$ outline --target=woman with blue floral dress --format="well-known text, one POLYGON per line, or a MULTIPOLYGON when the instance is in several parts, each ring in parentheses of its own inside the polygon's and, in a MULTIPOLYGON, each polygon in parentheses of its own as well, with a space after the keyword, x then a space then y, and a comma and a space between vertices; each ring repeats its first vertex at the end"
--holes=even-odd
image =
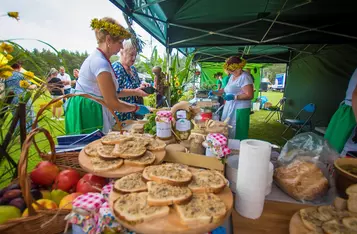
MULTIPOLYGON (((129 39, 123 43, 123 48, 120 52, 120 61, 117 61, 112 64, 115 73, 118 80, 118 84, 119 88, 117 89, 118 97, 120 97, 120 100, 133 104, 143 104, 142 97, 149 95, 141 89, 149 85, 147 84, 143 84, 140 80, 136 69, 133 65, 136 59, 137 51, 135 47, 129 39)), ((121 122, 122 121, 136 119, 136 114, 132 113, 115 112, 121 122)))

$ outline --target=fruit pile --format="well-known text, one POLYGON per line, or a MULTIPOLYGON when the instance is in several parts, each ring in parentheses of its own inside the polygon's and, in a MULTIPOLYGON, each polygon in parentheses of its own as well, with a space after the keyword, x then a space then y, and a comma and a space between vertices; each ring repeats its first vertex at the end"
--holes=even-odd
MULTIPOLYGON (((30 193, 37 204, 33 203, 32 206, 35 210, 46 209, 61 209, 72 210, 72 201, 80 195, 90 192, 97 192, 101 190, 103 186, 107 184, 107 180, 104 178, 96 176, 92 174, 86 174, 81 178, 80 174, 75 170, 73 169, 60 170, 56 165, 48 161, 42 161, 30 172, 31 184, 31 188, 30 193)), ((28 209, 24 200, 21 189, 19 184, 12 184, 0 190, 0 225, 11 219, 28 216, 28 209)))

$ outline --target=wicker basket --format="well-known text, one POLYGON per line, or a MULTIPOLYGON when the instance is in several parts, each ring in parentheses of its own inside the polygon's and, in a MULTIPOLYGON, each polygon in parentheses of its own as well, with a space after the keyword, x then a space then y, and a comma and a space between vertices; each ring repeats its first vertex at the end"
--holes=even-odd
POLYGON ((27 172, 28 156, 29 149, 33 141, 34 136, 39 133, 44 133, 50 144, 53 157, 48 158, 49 161, 55 162, 55 153, 54 155, 55 146, 54 142, 49 132, 42 128, 36 128, 29 133, 23 145, 18 166, 19 178, 12 183, 20 183, 22 194, 29 211, 29 216, 10 220, 0 226, 0 234, 15 234, 19 233, 34 234, 49 234, 60 233, 64 231, 66 225, 65 216, 71 211, 58 209, 52 210, 39 210, 35 211, 31 205, 34 201, 35 202, 30 192, 31 188, 30 178, 27 172))
MULTIPOLYGON (((78 160, 79 152, 69 152, 55 153, 55 157, 52 157, 52 153, 46 153, 41 151, 34 140, 34 145, 41 158, 44 160, 48 160, 49 158, 53 158, 55 164, 62 170, 70 168, 76 169, 81 175, 86 173, 80 166, 78 160)), ((109 108, 103 100, 88 94, 67 94, 54 99, 49 102, 41 107, 37 114, 35 121, 33 123, 32 128, 35 129, 37 125, 38 121, 40 117, 47 108, 54 103, 60 101, 64 98, 68 98, 76 96, 81 96, 93 100, 106 107, 111 112, 115 119, 116 123, 116 130, 121 130, 122 125, 118 118, 113 110, 109 108)))

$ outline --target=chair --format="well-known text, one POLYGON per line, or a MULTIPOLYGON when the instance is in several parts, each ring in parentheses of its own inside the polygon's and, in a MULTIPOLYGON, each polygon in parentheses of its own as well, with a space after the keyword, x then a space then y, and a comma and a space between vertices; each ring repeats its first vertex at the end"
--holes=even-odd
POLYGON ((278 118, 277 120, 278 122, 282 122, 282 117, 283 113, 284 105, 286 101, 286 97, 283 97, 283 98, 279 100, 279 101, 276 105, 275 110, 272 111, 266 116, 265 121, 267 124, 271 119, 275 114, 276 114, 278 118))
POLYGON ((309 103, 303 107, 295 117, 294 119, 285 119, 284 118, 283 123, 288 125, 287 126, 283 133, 281 135, 283 139, 287 140, 284 136, 285 133, 291 128, 296 128, 296 132, 295 135, 296 135, 302 131, 304 127, 309 126, 311 131, 312 129, 312 124, 311 120, 316 111, 316 105, 313 103, 309 103), (305 115, 305 121, 303 118, 302 120, 302 115, 305 115))

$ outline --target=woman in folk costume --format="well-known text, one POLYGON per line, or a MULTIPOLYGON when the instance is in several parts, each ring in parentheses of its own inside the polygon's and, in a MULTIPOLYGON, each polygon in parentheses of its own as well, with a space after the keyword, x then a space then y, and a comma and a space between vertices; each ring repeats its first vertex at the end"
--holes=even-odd
MULTIPOLYGON (((102 99, 110 109, 120 112, 132 112, 144 115, 150 112, 145 106, 126 103, 119 100, 117 95, 118 83, 109 58, 113 55, 117 54, 123 47, 123 41, 131 37, 131 35, 128 31, 112 18, 105 17, 101 19, 93 19, 91 22, 91 28, 95 31, 95 35, 98 43, 98 47, 86 59, 81 66, 78 79, 76 83, 75 93, 85 93, 102 99)), ((80 96, 71 97, 67 106, 65 122, 67 134, 73 134, 90 133, 98 129, 102 130, 104 133, 108 133, 114 124, 114 119, 111 113, 107 108, 96 102, 80 96)))
POLYGON ((225 61, 224 67, 225 71, 230 75, 227 85, 224 89, 223 97, 226 101, 223 111, 221 120, 224 121, 228 118, 228 124, 232 126, 229 131, 229 138, 243 140, 248 138, 248 134, 250 118, 251 106, 251 100, 253 97, 253 82, 251 78, 247 73, 243 71, 246 61, 237 56, 232 56, 225 61))
MULTIPOLYGON (((347 92, 346 90, 346 95, 345 99, 334 114, 329 124, 324 137, 337 152, 341 153, 344 147, 352 132, 356 125, 357 113, 357 68, 352 75, 349 82, 347 92)), ((357 141, 356 137, 357 133, 356 132, 353 141, 355 142, 357 141)))

